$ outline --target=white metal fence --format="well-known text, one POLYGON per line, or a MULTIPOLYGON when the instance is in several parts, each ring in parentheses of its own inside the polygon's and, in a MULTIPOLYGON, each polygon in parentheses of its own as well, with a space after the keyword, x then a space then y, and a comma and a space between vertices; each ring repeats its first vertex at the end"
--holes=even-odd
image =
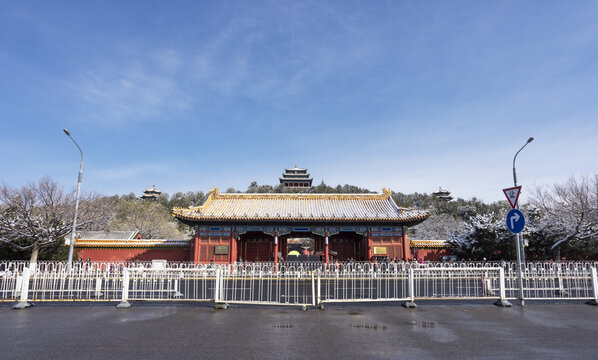
MULTIPOLYGON (((516 264, 508 262, 478 263, 467 262, 422 264, 409 262, 385 263, 347 262, 326 265, 322 263, 280 263, 276 266, 271 262, 259 263, 203 264, 158 262, 150 263, 77 263, 71 272, 67 272, 65 263, 46 261, 31 265, 24 261, 0 261, 0 301, 17 301, 21 304, 31 301, 114 301, 126 306, 129 301, 206 301, 223 304, 227 303, 302 306, 315 306, 337 302, 414 301, 424 299, 448 300, 493 299, 503 301, 519 298, 516 264)), ((569 299, 598 301, 597 263, 588 262, 564 262, 560 263, 527 263, 524 272, 524 298, 531 300, 569 299)))
MULTIPOLYGON (((567 267, 555 266, 551 268, 526 268, 523 273, 523 291, 525 299, 536 300, 563 299, 595 299, 596 285, 593 281, 595 281, 595 275, 596 267, 587 268, 577 267, 567 267)), ((507 296, 515 298, 519 290, 517 280, 517 272, 513 270, 509 270, 507 277, 508 280, 506 286, 507 296)))

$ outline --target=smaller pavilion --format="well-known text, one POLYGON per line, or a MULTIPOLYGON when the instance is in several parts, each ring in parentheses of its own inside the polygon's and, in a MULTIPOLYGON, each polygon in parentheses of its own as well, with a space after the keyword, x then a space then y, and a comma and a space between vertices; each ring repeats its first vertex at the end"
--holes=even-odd
POLYGON ((431 193, 439 200, 444 201, 449 201, 453 199, 453 196, 449 195, 452 193, 447 190, 443 189, 440 187, 438 188, 440 189, 436 192, 431 193))
POLYGON ((155 200, 160 196, 162 192, 160 190, 156 189, 156 187, 154 184, 153 187, 149 189, 146 189, 142 195, 141 194, 141 199, 148 199, 155 200))

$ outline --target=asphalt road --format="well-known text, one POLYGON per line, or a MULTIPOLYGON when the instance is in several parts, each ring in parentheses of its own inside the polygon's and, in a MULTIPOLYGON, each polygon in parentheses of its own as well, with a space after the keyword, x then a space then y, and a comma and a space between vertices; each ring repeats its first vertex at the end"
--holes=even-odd
POLYGON ((42 304, 26 310, 13 310, 10 303, 0 304, 0 358, 5 359, 303 359, 548 359, 562 358, 575 359, 590 359, 598 357, 598 308, 580 303, 554 304, 529 304, 525 307, 500 308, 488 304, 451 305, 420 302, 418 309, 406 309, 395 304, 373 305, 327 306, 325 311, 311 309, 304 312, 297 308, 275 307, 232 307, 226 310, 216 310, 206 305, 183 304, 179 305, 135 303, 128 309, 115 309, 114 303, 98 304, 42 304))

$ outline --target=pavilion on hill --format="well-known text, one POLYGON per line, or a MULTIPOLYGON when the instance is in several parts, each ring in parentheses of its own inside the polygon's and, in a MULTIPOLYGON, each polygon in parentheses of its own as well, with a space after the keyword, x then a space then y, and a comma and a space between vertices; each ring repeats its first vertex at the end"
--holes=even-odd
POLYGON ((141 196, 142 199, 150 199, 155 200, 160 196, 162 192, 160 190, 156 189, 156 187, 154 184, 153 187, 149 189, 146 189, 142 195, 141 196))
POLYGON ((450 194, 452 193, 447 190, 445 190, 440 187, 439 186, 439 191, 431 193, 439 200, 444 201, 449 201, 453 199, 453 198, 450 194))
POLYGON ((285 173, 283 173, 281 178, 279 178, 281 184, 288 187, 311 187, 313 179, 309 177, 311 175, 307 173, 307 169, 298 168, 295 164, 295 168, 285 169, 285 173))

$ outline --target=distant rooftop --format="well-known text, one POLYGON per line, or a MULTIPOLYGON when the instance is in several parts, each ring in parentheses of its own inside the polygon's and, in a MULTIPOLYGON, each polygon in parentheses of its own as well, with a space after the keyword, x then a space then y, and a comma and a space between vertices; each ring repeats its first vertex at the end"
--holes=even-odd
POLYGON ((154 184, 153 187, 145 190, 144 192, 141 196, 142 199, 155 199, 162 193, 160 190, 156 189, 156 187, 154 184))
POLYGON ((297 165, 294 166, 296 167, 292 168, 285 169, 285 173, 283 173, 281 178, 279 178, 280 184, 289 187, 311 187, 313 180, 307 172, 307 169, 297 167, 297 165))
POLYGON ((289 168, 285 169, 286 172, 295 171, 307 171, 307 169, 303 168, 298 168, 296 164, 294 167, 295 168, 289 168))
POLYGON ((435 196, 440 200, 447 201, 449 201, 453 199, 454 198, 450 195, 451 193, 450 191, 443 189, 440 187, 439 186, 439 190, 435 192, 431 193, 435 196))

